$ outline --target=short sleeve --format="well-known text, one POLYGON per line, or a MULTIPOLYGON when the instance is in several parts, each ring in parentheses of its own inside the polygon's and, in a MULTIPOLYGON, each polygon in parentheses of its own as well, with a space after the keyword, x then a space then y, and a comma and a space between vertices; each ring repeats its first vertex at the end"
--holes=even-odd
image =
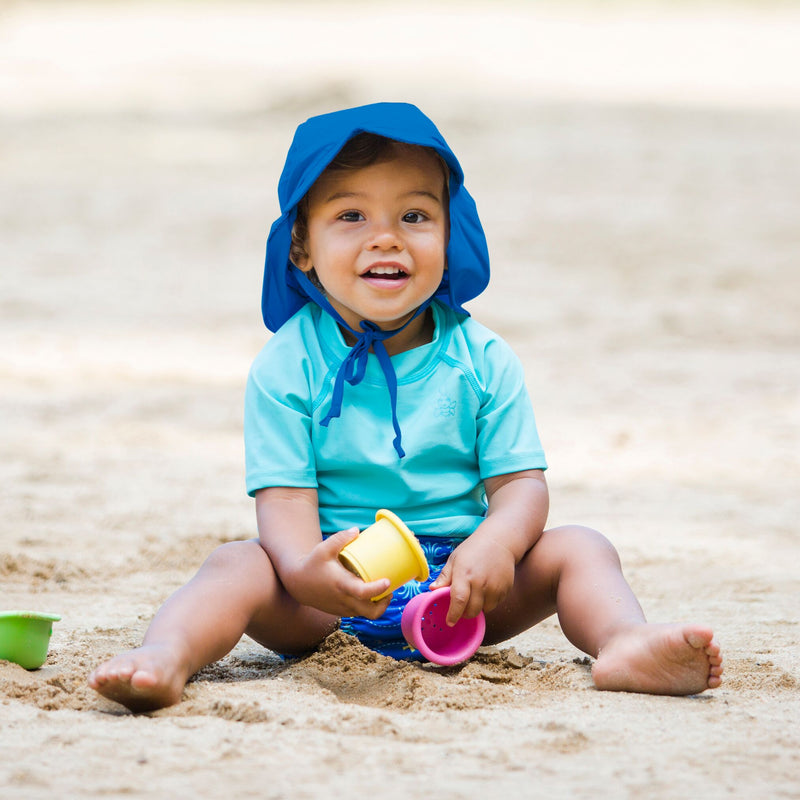
POLYGON ((482 367, 483 383, 483 398, 477 418, 477 450, 481 479, 528 469, 547 469, 545 454, 539 436, 533 409, 520 360, 503 340, 495 339, 486 343, 482 367))
POLYGON ((309 399, 311 395, 307 371, 303 367, 303 359, 292 358, 285 352, 273 352, 267 347, 256 359, 249 373, 245 395, 244 425, 246 484, 248 494, 253 496, 258 489, 273 486, 317 488, 316 466, 311 433, 312 419, 309 399))

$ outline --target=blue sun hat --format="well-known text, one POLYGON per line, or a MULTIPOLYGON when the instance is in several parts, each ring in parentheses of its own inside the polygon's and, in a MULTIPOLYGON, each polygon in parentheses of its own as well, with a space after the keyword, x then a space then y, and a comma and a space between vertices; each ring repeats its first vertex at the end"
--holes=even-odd
MULTIPOLYGON (((373 350, 382 367, 390 394, 395 435, 394 446, 399 456, 403 457, 399 424, 396 415, 396 376, 382 341, 399 331, 384 331, 369 321, 361 322, 361 331, 352 330, 337 313, 324 296, 290 260, 291 234, 297 214, 297 206, 317 179, 349 140, 360 133, 371 133, 401 142, 431 148, 441 156, 449 168, 449 239, 446 252, 447 266, 442 281, 432 297, 467 316, 463 304, 479 295, 488 284, 490 271, 487 243, 474 201, 464 186, 464 177, 460 164, 433 122, 414 105, 403 103, 377 103, 313 117, 298 127, 288 153, 278 186, 281 215, 273 224, 268 237, 262 294, 262 315, 268 329, 275 332, 309 301, 317 303, 358 339, 338 371, 330 411, 321 424, 327 426, 332 419, 340 415, 345 381, 355 386, 363 377, 369 350, 373 350)), ((431 300, 416 312, 421 313, 431 300)))

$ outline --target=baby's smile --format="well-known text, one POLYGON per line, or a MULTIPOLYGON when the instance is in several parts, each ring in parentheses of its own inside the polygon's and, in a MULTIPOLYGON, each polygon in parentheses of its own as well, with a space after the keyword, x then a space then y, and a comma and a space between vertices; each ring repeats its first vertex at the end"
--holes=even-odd
POLYGON ((367 279, 372 283, 380 284, 385 282, 394 283, 408 277, 408 272, 402 265, 395 262, 376 262, 369 267, 362 275, 363 278, 367 279))

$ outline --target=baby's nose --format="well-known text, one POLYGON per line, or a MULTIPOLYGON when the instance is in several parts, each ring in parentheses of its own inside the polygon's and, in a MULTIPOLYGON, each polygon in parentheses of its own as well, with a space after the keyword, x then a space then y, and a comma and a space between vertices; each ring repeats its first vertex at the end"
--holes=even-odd
POLYGON ((387 224, 376 227, 370 239, 369 246, 372 249, 389 249, 402 247, 402 241, 395 227, 391 224, 387 224))

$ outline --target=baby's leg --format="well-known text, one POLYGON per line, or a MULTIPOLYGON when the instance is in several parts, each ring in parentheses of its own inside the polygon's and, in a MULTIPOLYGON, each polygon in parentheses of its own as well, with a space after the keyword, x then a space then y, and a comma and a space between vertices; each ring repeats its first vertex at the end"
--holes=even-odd
POLYGON ((247 633, 260 642, 281 652, 300 652, 313 646, 335 627, 336 618, 299 605, 285 592, 266 554, 256 541, 225 544, 212 553, 191 581, 173 594, 158 611, 147 631, 142 646, 113 658, 96 668, 89 677, 90 686, 105 696, 135 711, 153 710, 178 702, 188 678, 202 667, 224 656, 235 646, 243 634, 247 633))
POLYGON ((617 553, 611 544, 597 532, 577 526, 548 530, 518 566, 515 584, 507 600, 487 617, 490 634, 497 640, 513 635, 557 611, 562 629, 571 642, 597 659, 592 672, 598 689, 633 691, 663 694, 692 694, 720 685, 722 660, 710 629, 693 624, 653 625, 647 623, 639 603, 624 578, 617 553))

